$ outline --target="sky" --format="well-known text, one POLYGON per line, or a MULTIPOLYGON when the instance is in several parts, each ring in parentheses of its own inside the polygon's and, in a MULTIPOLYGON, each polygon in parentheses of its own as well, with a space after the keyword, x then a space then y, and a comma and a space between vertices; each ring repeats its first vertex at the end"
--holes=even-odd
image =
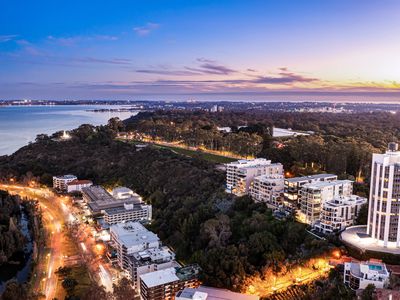
POLYGON ((197 100, 313 100, 336 99, 383 101, 400 101, 400 0, 241 0, 190 1, 116 0, 112 1, 0 0, 0 99, 68 99, 197 100))

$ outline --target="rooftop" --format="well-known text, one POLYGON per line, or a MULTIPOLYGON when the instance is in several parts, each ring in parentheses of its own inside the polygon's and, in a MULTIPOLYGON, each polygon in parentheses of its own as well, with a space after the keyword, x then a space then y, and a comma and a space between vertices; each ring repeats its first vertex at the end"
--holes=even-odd
POLYGON ((252 159, 250 160, 244 159, 236 161, 226 164, 228 166, 234 166, 242 168, 262 166, 269 165, 271 165, 271 160, 268 160, 264 158, 255 158, 257 159, 252 159))
POLYGON ((87 187, 82 189, 82 193, 89 199, 88 207, 94 212, 99 212, 99 211, 111 208, 123 206, 124 204, 128 204, 141 203, 141 199, 139 195, 127 198, 121 199, 116 199, 101 186, 93 186, 87 187))
POLYGON ((224 289, 208 287, 204 286, 201 286, 195 289, 191 288, 186 288, 175 295, 178 297, 180 297, 179 300, 189 299, 190 300, 204 300, 202 299, 211 300, 258 300, 260 297, 253 295, 249 295, 238 293, 232 292, 228 290, 224 289))
POLYGON ((356 195, 353 195, 349 196, 340 196, 333 199, 325 202, 324 205, 324 206, 335 207, 340 207, 346 205, 353 205, 367 203, 367 198, 361 197, 356 195))
POLYGON ((179 279, 176 275, 176 269, 173 267, 161 270, 140 275, 141 280, 145 283, 148 288, 154 287, 156 286, 165 284, 177 281, 179 281, 179 279))
POLYGON ((334 180, 330 181, 320 181, 312 183, 307 184, 303 186, 304 188, 313 189, 319 189, 324 187, 333 186, 349 183, 350 183, 354 182, 350 180, 334 180))
POLYGON ((68 175, 64 175, 54 176, 54 178, 67 180, 70 179, 76 179, 77 177, 75 175, 67 174, 68 175))
POLYGON ((313 174, 315 175, 303 176, 299 177, 287 178, 286 181, 291 182, 299 182, 316 179, 328 178, 332 177, 336 177, 337 179, 337 175, 333 174, 313 174))
POLYGON ((146 229, 143 225, 138 222, 128 222, 124 223, 119 223, 111 226, 109 231, 113 233, 117 236, 118 240, 128 248, 134 246, 138 245, 142 245, 143 243, 147 243, 158 242, 159 240, 158 236, 154 233, 146 229))
POLYGON ((137 211, 142 210, 148 207, 148 205, 144 203, 132 203, 132 209, 128 209, 126 208, 130 205, 124 205, 108 208, 107 208, 104 210, 105 214, 109 215, 113 215, 127 212, 132 211, 137 211))
POLYGON ((68 183, 67 185, 77 185, 88 184, 92 184, 92 181, 88 180, 76 180, 78 179, 74 180, 68 183))
POLYGON ((366 250, 378 252, 383 253, 389 253, 393 254, 400 255, 400 248, 396 247, 396 242, 388 242, 388 246, 386 247, 383 246, 383 242, 371 238, 367 233, 367 225, 360 225, 358 226, 353 226, 349 227, 344 231, 340 234, 340 238, 344 243, 362 251, 366 251, 366 250))

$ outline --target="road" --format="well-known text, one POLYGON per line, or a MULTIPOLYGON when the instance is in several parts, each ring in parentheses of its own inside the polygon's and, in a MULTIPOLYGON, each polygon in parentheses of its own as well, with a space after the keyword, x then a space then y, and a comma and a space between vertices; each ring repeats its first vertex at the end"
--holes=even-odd
POLYGON ((63 266, 68 262, 69 265, 72 261, 67 256, 66 248, 72 248, 77 249, 78 253, 72 253, 79 257, 71 263, 77 263, 79 260, 87 262, 88 268, 92 279, 96 280, 100 285, 104 285, 107 291, 112 291, 112 270, 96 248, 96 242, 90 233, 90 228, 84 224, 77 222, 77 218, 72 214, 72 206, 69 198, 56 195, 50 190, 46 188, 22 186, 13 184, 0 184, 0 189, 7 190, 10 194, 15 194, 32 199, 38 200, 43 214, 43 222, 47 238, 47 249, 40 252, 35 272, 36 278, 33 288, 35 292, 44 294, 46 299, 52 299, 56 297, 63 300, 65 293, 61 285, 55 272, 59 267, 63 266), (67 237, 63 232, 64 225, 74 223, 78 225, 78 243, 67 237), (68 243, 72 243, 77 244, 69 247, 68 243))

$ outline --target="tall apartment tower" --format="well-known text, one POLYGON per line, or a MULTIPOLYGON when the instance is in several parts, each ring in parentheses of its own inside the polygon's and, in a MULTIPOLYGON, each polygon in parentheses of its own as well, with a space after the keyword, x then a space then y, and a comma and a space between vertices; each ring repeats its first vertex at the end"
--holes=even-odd
POLYGON ((383 247, 400 247, 400 220, 399 216, 400 200, 400 151, 398 151, 398 144, 394 143, 389 143, 386 153, 382 154, 373 154, 371 174, 370 193, 367 233, 374 239, 383 242, 383 247))

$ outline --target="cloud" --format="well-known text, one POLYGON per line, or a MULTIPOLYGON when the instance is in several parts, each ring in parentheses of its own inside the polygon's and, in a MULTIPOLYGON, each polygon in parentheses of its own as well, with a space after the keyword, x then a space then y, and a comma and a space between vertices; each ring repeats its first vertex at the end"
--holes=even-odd
POLYGON ((7 42, 13 40, 19 36, 17 35, 0 35, 0 43, 7 42))
POLYGON ((288 84, 303 83, 307 83, 316 82, 320 80, 316 78, 307 77, 297 74, 291 72, 287 72, 286 71, 278 73, 278 76, 260 76, 257 78, 251 81, 251 82, 261 84, 288 84))
POLYGON ((106 59, 102 59, 90 57, 84 57, 82 58, 73 58, 72 61, 77 62, 88 63, 101 64, 105 64, 124 65, 130 65, 132 61, 129 59, 120 58, 106 59))
POLYGON ((137 69, 139 70, 135 70, 135 72, 140 73, 150 74, 165 75, 179 76, 183 76, 200 75, 198 74, 200 73, 187 70, 173 70, 155 69, 137 69))
POLYGON ((91 35, 85 36, 81 35, 65 37, 57 37, 50 35, 47 37, 47 41, 48 40, 62 46, 73 46, 81 42, 96 41, 115 41, 119 39, 119 37, 118 36, 110 35, 91 35))
POLYGON ((185 67, 187 70, 196 72, 204 74, 225 75, 229 75, 238 72, 235 70, 217 63, 216 61, 203 58, 199 58, 198 57, 197 62, 201 63, 197 68, 189 67, 185 67))
POLYGON ((138 36, 146 36, 150 34, 152 32, 160 27, 160 24, 148 22, 146 25, 138 27, 134 27, 133 30, 138 36))

